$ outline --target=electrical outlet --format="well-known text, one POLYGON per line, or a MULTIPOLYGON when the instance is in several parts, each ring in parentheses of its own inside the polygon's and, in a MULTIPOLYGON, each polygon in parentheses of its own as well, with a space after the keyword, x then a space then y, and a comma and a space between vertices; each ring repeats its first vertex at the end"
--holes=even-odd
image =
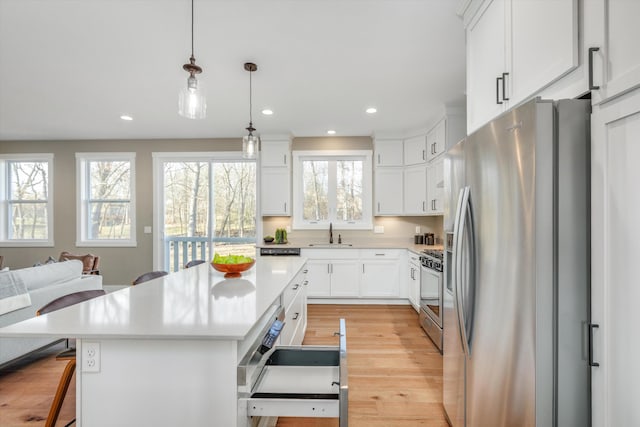
POLYGON ((100 343, 96 342, 82 342, 82 372, 100 372, 100 343))
POLYGON ((286 233, 291 233, 291 226, 289 225, 288 224, 285 228, 285 230, 288 232, 286 233))
POLYGON ((383 234, 384 232, 384 226, 380 225, 374 227, 374 233, 377 234, 383 234))
POLYGON ((416 234, 420 234, 421 232, 420 226, 416 226, 415 228, 415 232, 416 234))

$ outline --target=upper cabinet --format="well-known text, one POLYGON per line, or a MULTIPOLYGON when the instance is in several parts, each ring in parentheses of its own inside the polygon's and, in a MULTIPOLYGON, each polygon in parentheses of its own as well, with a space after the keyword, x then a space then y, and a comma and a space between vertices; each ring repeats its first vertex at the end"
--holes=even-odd
POLYGON ((412 137, 404 140, 404 164, 405 166, 417 164, 423 164, 427 162, 426 135, 421 135, 419 136, 412 137))
POLYGON ((261 214, 264 216, 291 216, 291 142, 286 138, 274 140, 262 140, 260 156, 261 164, 260 172, 261 202, 261 214))
POLYGON ((601 37, 593 46, 589 46, 593 71, 592 82, 594 104, 620 95, 640 86, 640 48, 638 44, 640 37, 640 27, 637 22, 640 17, 640 1, 634 0, 583 0, 590 5, 585 10, 585 27, 592 26, 591 33, 595 30, 601 37))
POLYGON ((285 140, 261 141, 262 148, 261 153, 261 167, 290 167, 291 157, 291 142, 286 139, 285 140))
POLYGON ((478 7, 471 16, 465 16, 467 38, 467 132, 472 132, 502 112, 520 103, 544 87, 563 76, 578 65, 578 15, 577 0, 487 0, 478 7))
POLYGON ((375 139, 374 144, 374 165, 377 167, 384 167, 403 166, 403 143, 402 139, 375 139))

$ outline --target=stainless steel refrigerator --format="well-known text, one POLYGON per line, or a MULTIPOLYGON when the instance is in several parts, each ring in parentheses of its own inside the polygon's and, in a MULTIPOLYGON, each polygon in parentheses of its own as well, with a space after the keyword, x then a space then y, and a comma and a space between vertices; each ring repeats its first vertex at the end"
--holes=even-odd
POLYGON ((453 147, 445 156, 445 228, 450 243, 446 249, 446 283, 444 295, 443 403, 452 427, 584 427, 590 425, 590 380, 588 326, 590 309, 589 292, 589 127, 590 103, 582 100, 543 101, 536 99, 502 115, 453 147))

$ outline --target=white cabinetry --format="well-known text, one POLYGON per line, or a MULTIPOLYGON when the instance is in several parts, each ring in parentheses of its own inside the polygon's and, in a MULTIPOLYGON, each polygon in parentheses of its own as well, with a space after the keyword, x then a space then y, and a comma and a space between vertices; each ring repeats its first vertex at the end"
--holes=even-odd
POLYGON ((301 345, 305 334, 307 323, 307 301, 306 297, 307 289, 307 280, 306 278, 308 270, 305 266, 287 287, 282 295, 282 305, 285 309, 285 317, 284 326, 280 336, 280 344, 285 345, 301 345))
POLYGON ((541 0, 533 1, 511 0, 486 0, 473 16, 465 16, 467 38, 467 132, 472 132, 502 112, 518 104, 576 67, 578 60, 578 29, 577 0, 541 0))
POLYGON ((426 136, 427 140, 427 159, 429 162, 441 154, 446 150, 446 119, 442 119, 433 129, 431 129, 426 136))
MULTIPOLYGON (((591 252, 592 323, 600 326, 593 330, 594 361, 600 365, 592 368, 592 410, 594 427, 624 426, 640 425, 640 407, 637 403, 640 366, 637 362, 637 356, 640 352, 640 340, 636 339, 640 316, 637 304, 640 299, 640 287, 638 286, 637 261, 640 257, 640 193, 637 188, 640 181, 640 169, 637 164, 640 157, 640 88, 605 104, 594 107, 592 119, 591 252)), ((628 1, 629 6, 636 1, 628 1)))
POLYGON ((261 185, 261 212, 263 216, 291 216, 291 204, 290 141, 286 140, 261 141, 261 143, 262 147, 260 157, 261 155, 260 187, 261 185))
POLYGON ((396 250, 391 250, 379 249, 377 250, 365 250, 361 251, 361 262, 362 266, 361 277, 361 297, 396 297, 400 296, 400 270, 399 263, 400 253, 396 250))
POLYGON ((426 165, 416 165, 414 166, 406 167, 404 171, 404 215, 425 215, 427 211, 427 204, 426 200, 427 194, 427 188, 426 165))
POLYGON ((307 266, 308 294, 309 297, 359 297, 359 251, 356 249, 338 249, 330 250, 304 250, 303 256, 308 258, 307 266))
POLYGON ((403 166, 403 141, 400 139, 376 139, 374 142, 374 163, 376 167, 382 167, 403 166))
POLYGON ((397 249, 304 249, 301 254, 308 258, 307 264, 308 298, 356 298, 391 298, 395 299, 407 296, 400 293, 401 278, 400 266, 404 251, 397 249))
POLYGON ((376 167, 374 174, 374 211, 376 216, 391 215, 403 215, 403 167, 376 167))
POLYGON ((420 263, 419 256, 412 252, 409 252, 408 259, 408 297, 411 304, 416 311, 419 312, 420 296, 420 280, 421 268, 420 263))
POLYGON ((443 159, 442 158, 430 163, 427 168, 427 213, 432 214, 443 214, 444 207, 443 202, 444 180, 443 159))
POLYGON ((404 140, 404 166, 419 164, 423 164, 427 161, 426 138, 425 134, 418 136, 412 137, 404 140))
MULTIPOLYGON (((640 48, 637 43, 640 38, 640 27, 637 22, 640 15, 640 2, 636 0, 584 0, 588 3, 596 3, 598 7, 591 6, 584 11, 594 15, 585 15, 586 25, 592 25, 601 33, 599 45, 594 46, 598 50, 593 52, 594 57, 593 96, 594 102, 605 100, 621 94, 640 85, 640 48)), ((587 33, 592 34, 593 30, 587 33)))
POLYGON ((403 215, 403 141, 400 139, 393 139, 385 140, 376 139, 374 143, 375 147, 374 160, 375 165, 374 176, 374 216, 395 215, 403 215))

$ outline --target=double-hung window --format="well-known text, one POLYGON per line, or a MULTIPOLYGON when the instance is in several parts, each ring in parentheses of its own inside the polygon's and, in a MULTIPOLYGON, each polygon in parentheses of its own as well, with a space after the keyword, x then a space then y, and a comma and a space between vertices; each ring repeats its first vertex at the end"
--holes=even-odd
POLYGON ((293 227, 300 229, 324 229, 331 223, 340 229, 372 229, 372 180, 371 151, 363 150, 355 151, 293 151, 293 158, 293 227))
POLYGON ((77 213, 77 246, 116 246, 121 247, 136 246, 135 207, 135 153, 76 153, 78 198, 77 213))
POLYGON ((0 230, 0 245, 5 247, 16 246, 53 246, 53 154, 0 154, 0 230))

